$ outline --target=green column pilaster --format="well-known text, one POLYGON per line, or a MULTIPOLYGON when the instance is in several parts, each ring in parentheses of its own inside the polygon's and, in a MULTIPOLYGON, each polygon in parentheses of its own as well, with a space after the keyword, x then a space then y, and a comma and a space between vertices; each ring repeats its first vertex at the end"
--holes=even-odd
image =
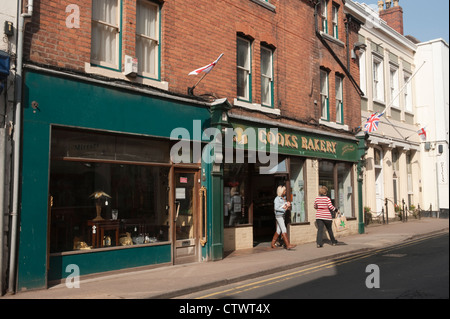
POLYGON ((211 239, 210 256, 211 260, 219 260, 223 258, 224 236, 223 213, 223 168, 220 164, 220 172, 213 172, 211 175, 211 191, 210 195, 211 199, 211 222, 212 230, 211 239))
MULTIPOLYGON (((211 228, 210 259, 213 260, 219 260, 223 258, 224 236, 223 211, 224 210, 223 199, 223 156, 220 158, 215 158, 213 163, 211 165, 211 188, 209 193, 211 212, 211 228)), ((217 128, 219 133, 223 134, 223 129, 229 127, 227 111, 232 107, 226 99, 222 99, 212 103, 211 109, 211 127, 217 128)), ((215 139, 214 148, 220 148, 222 156, 224 151, 223 146, 224 137, 220 139, 215 139)))
POLYGON ((362 171, 365 164, 365 158, 367 148, 366 144, 366 140, 368 135, 361 131, 355 136, 358 140, 358 151, 357 174, 358 196, 358 230, 359 234, 364 234, 365 230, 364 218, 363 211, 363 197, 362 195, 363 191, 362 187, 363 181, 363 175, 362 171))

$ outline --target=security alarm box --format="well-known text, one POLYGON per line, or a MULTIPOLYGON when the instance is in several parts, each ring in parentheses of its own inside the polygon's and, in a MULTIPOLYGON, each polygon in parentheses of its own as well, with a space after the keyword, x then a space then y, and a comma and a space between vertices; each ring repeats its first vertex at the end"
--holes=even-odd
POLYGON ((125 62, 124 73, 126 76, 135 77, 138 71, 138 59, 135 57, 130 56, 126 55, 125 58, 125 62))

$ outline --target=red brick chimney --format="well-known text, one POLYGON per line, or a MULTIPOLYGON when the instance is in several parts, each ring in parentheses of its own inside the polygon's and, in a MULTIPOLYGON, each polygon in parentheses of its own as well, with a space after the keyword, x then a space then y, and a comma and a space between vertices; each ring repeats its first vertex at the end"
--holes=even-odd
POLYGON ((389 26, 398 32, 403 35, 403 9, 399 5, 399 0, 390 0, 385 0, 386 7, 387 8, 383 9, 383 1, 380 0, 378 3, 379 7, 379 14, 380 18, 386 21, 389 26), (392 2, 393 1, 393 6, 391 6, 392 2))

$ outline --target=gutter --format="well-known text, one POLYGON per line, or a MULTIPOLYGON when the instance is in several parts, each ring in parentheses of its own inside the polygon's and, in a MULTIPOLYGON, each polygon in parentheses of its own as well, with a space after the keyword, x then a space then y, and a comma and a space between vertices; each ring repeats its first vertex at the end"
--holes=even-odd
POLYGON ((31 19, 33 12, 33 0, 28 0, 27 9, 27 13, 22 13, 22 0, 18 0, 18 10, 19 16, 17 50, 17 60, 15 84, 16 101, 15 116, 15 123, 13 137, 14 142, 13 149, 13 156, 14 160, 13 169, 13 193, 11 217, 11 241, 9 265, 9 276, 8 293, 12 294, 15 292, 17 267, 17 259, 18 223, 19 208, 20 176, 20 160, 22 122, 22 111, 23 61, 24 37, 26 22, 27 19, 31 19))

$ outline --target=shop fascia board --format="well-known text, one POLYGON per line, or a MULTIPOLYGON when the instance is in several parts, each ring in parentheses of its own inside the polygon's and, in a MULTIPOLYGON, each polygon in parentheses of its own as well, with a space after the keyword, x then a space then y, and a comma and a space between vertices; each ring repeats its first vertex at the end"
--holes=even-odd
POLYGON ((319 135, 323 136, 332 137, 349 140, 350 141, 358 141, 358 139, 353 136, 350 136, 331 132, 315 129, 304 129, 297 126, 292 125, 284 123, 274 122, 269 120, 259 119, 255 117, 249 117, 230 113, 228 118, 232 119, 250 122, 257 123, 268 126, 273 127, 277 127, 284 128, 295 131, 300 132, 319 135))
POLYGON ((118 88, 130 91, 134 91, 143 94, 174 100, 185 103, 195 104, 201 106, 207 107, 211 107, 212 103, 198 100, 186 97, 174 95, 167 93, 161 92, 156 90, 151 87, 139 87, 132 84, 123 83, 119 82, 112 82, 104 80, 97 78, 90 77, 86 75, 71 73, 66 72, 36 65, 32 64, 24 64, 24 68, 37 71, 55 75, 74 79, 87 82, 94 83, 106 86, 118 88))
POLYGON ((410 150, 414 150, 418 151, 420 150, 420 146, 415 143, 407 143, 397 140, 392 139, 394 138, 386 138, 370 135, 369 140, 370 144, 375 145, 384 145, 391 148, 402 148, 406 151, 410 150))

